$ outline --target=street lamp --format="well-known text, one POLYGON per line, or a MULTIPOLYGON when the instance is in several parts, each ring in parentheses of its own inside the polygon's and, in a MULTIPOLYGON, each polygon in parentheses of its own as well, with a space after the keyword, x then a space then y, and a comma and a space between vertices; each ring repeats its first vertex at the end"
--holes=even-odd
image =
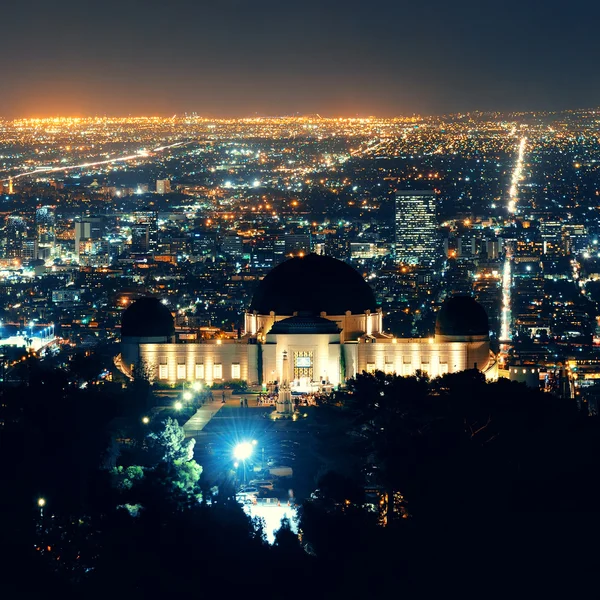
POLYGON ((242 461, 243 469, 243 482, 246 483, 246 462, 251 456, 253 452, 253 444, 249 442, 241 442, 234 447, 233 454, 238 463, 242 461))
POLYGON ((142 419, 142 423, 145 424, 149 424, 150 420, 151 419, 147 416, 144 416, 142 419))
POLYGON ((193 398, 193 394, 189 391, 185 391, 183 394, 183 399, 187 402, 191 401, 193 398))
POLYGON ((46 501, 44 497, 39 497, 37 500, 37 505, 39 508, 40 513, 39 514, 39 522, 37 528, 38 526, 40 533, 43 529, 44 511, 44 506, 46 505, 46 501))
POLYGON ((175 410, 179 411, 182 410, 183 406, 182 402, 178 401, 174 403, 174 406, 175 410))
POLYGON ((197 381, 193 383, 192 387, 194 390, 194 391, 198 392, 202 390, 202 383, 198 381, 197 381))

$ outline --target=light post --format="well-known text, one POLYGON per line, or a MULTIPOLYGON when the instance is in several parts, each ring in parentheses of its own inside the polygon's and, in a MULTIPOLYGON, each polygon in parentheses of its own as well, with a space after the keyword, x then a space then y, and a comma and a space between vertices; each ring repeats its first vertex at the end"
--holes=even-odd
POLYGON ((178 401, 177 400, 174 404, 174 406, 175 410, 179 411, 182 410, 183 406, 182 402, 178 401))
POLYGON ((46 502, 45 498, 41 497, 37 499, 37 506, 39 507, 40 511, 40 517, 39 526, 40 532, 43 531, 43 511, 45 504, 46 506, 46 502))
POLYGON ((150 418, 148 416, 144 416, 142 419, 142 423, 145 425, 149 424, 150 422, 150 418))
POLYGON ((243 442, 236 445, 233 452, 235 458, 238 463, 242 461, 243 469, 243 483, 246 484, 246 462, 251 456, 253 452, 253 448, 255 444, 248 442, 243 442))

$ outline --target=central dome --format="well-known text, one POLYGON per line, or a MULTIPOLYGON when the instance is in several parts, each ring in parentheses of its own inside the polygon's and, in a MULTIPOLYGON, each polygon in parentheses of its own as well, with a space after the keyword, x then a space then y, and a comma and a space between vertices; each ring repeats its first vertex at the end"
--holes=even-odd
POLYGON ((298 313, 318 315, 322 312, 332 315, 343 315, 347 310, 354 314, 363 314, 366 310, 377 311, 377 306, 374 293, 370 286, 354 268, 343 262, 328 256, 309 254, 304 257, 296 257, 288 260, 274 268, 259 284, 251 303, 249 310, 266 316, 272 311, 277 315, 291 315, 298 313))

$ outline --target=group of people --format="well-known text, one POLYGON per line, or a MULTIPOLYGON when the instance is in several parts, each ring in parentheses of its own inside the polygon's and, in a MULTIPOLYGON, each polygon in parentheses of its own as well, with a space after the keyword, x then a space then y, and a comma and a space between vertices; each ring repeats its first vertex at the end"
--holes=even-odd
POLYGON ((257 400, 257 405, 260 406, 274 405, 279 395, 272 393, 259 393, 257 400))
MULTIPOLYGON (((319 394, 302 394, 304 395, 294 397, 293 402, 296 409, 297 409, 301 406, 313 406, 317 404, 318 397, 323 395, 319 394)), ((276 404, 278 397, 278 393, 259 393, 256 402, 256 406, 273 406, 276 404)), ((248 408, 248 398, 243 396, 240 400, 240 408, 248 408)))

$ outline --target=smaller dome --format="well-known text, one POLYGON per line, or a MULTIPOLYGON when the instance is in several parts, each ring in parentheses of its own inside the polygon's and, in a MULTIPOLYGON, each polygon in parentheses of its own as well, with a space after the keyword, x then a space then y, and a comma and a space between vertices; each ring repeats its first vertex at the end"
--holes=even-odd
POLYGON ((340 330, 335 322, 321 317, 309 316, 294 316, 282 320, 275 323, 267 334, 339 334, 340 330))
POLYGON ((175 331, 173 318, 168 308, 161 303, 157 298, 151 297, 144 297, 137 300, 128 307, 123 314, 121 328, 121 337, 170 337, 174 335, 175 331))
POLYGON ((458 295, 446 299, 443 304, 438 314, 435 329, 435 334, 445 336, 489 336, 489 330, 488 317, 484 308, 473 297, 462 295, 458 295))

